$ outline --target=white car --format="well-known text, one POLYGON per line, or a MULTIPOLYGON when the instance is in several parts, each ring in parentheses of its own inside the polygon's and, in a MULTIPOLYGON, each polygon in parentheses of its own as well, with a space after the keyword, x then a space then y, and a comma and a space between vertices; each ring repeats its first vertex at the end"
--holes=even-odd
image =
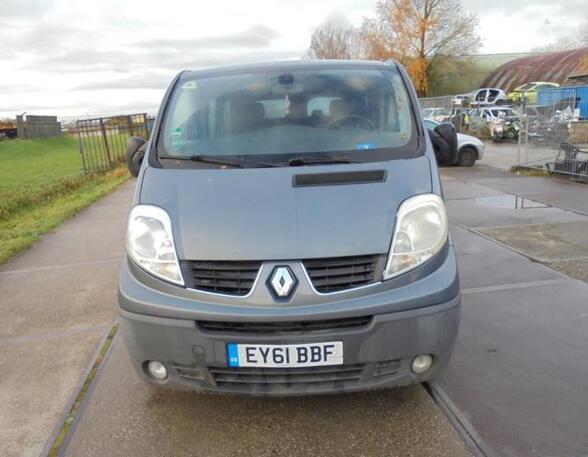
POLYGON ((503 90, 495 88, 482 88, 475 91, 471 94, 472 105, 479 106, 484 106, 506 104, 507 99, 507 95, 503 90))
POLYGON ((431 119, 438 122, 443 122, 447 119, 451 117, 452 114, 451 111, 446 108, 426 108, 422 110, 423 118, 431 119))
MULTIPOLYGON (((458 160, 457 164, 460 166, 469 167, 473 166, 476 160, 482 159, 484 154, 485 145, 481 140, 476 137, 459 133, 457 133, 458 145, 458 160)), ((434 131, 439 123, 429 119, 424 120, 427 129, 434 131)))

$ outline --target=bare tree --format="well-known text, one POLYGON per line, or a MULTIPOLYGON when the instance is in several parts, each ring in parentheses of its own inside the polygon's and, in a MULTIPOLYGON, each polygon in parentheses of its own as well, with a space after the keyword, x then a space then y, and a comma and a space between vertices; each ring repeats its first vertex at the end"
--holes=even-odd
POLYGON ((584 24, 579 29, 579 37, 580 43, 584 46, 588 47, 588 18, 587 18, 584 24))
POLYGON ((367 58, 384 60, 392 57, 399 60, 408 70, 420 96, 425 96, 428 88, 428 77, 435 57, 437 61, 443 58, 451 59, 475 53, 482 43, 475 30, 478 23, 477 15, 465 13, 459 0, 383 0, 378 3, 376 17, 372 19, 365 19, 361 29, 361 38, 367 58))
POLYGON ((561 37, 555 41, 546 45, 531 48, 533 52, 556 52, 576 49, 584 47, 588 47, 588 17, 584 24, 578 28, 576 32, 566 36, 561 37))
POLYGON ((577 40, 569 37, 561 37, 555 41, 546 45, 534 47, 530 50, 533 52, 540 52, 547 53, 565 51, 575 49, 581 47, 581 43, 577 40))
POLYGON ((317 59, 349 59, 358 57, 357 46, 357 36, 356 31, 352 28, 340 28, 330 23, 326 23, 316 28, 312 35, 309 49, 307 54, 310 58, 317 59))

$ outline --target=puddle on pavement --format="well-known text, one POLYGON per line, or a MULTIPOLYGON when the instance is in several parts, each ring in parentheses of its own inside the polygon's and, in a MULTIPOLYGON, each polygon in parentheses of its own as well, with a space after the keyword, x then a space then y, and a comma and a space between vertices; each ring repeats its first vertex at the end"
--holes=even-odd
POLYGON ((525 210, 526 209, 551 208, 551 206, 543 203, 519 196, 507 195, 501 196, 478 197, 474 199, 475 203, 481 206, 492 208, 505 209, 525 210))

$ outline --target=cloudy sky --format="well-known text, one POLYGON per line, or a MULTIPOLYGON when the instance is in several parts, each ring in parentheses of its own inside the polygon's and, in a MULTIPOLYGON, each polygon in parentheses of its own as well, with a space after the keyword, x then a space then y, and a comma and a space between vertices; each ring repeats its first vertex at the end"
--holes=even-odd
MULTIPOLYGON (((155 112, 166 87, 179 70, 232 63, 300 58, 307 49, 312 30, 327 19, 358 26, 364 17, 373 15, 376 0, 167 0, 0 0, 0 117, 11 116, 25 111, 38 114, 56 114, 63 117, 134 112, 155 112)), ((462 0, 466 9, 480 16, 479 33, 483 40, 483 53, 519 52, 548 43, 576 29, 585 19, 588 9, 588 0, 462 0)))

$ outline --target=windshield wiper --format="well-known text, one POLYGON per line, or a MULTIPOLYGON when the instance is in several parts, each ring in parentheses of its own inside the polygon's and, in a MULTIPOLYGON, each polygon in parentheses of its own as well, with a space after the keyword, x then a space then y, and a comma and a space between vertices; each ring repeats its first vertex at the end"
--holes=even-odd
POLYGON ((340 164, 359 163, 349 159, 341 158, 315 157, 309 156, 311 157, 296 157, 289 160, 288 163, 289 166, 302 166, 306 165, 329 164, 340 164))
POLYGON ((157 156, 161 159, 182 160, 187 160, 197 162, 215 164, 228 166, 236 168, 243 168, 245 164, 251 165, 267 167, 273 167, 278 165, 270 163, 264 162, 260 162, 244 160, 238 160, 220 159, 194 154, 196 155, 185 156, 181 156, 161 155, 157 156))

